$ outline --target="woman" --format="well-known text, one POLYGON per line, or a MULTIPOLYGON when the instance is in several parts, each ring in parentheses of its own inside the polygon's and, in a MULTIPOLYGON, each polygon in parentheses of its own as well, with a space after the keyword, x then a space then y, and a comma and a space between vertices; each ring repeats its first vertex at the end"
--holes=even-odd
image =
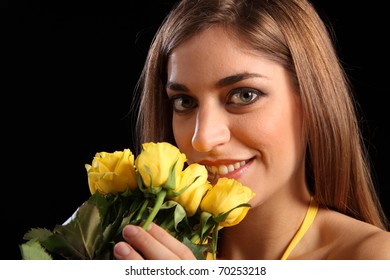
MULTIPOLYGON (((218 259, 390 259, 390 238, 385 217, 377 198, 370 173, 367 153, 363 146, 353 101, 347 78, 341 66, 326 28, 311 4, 304 0, 182 0, 170 14, 160 28, 151 46, 139 84, 140 94, 138 129, 139 143, 165 141, 176 144, 191 162, 205 164, 211 175, 234 178, 252 189, 257 195, 249 202, 252 206, 245 219, 239 225, 221 230, 218 259)), ((117 259, 195 259, 190 251, 158 226, 153 225, 147 232, 135 226, 127 226, 122 233, 127 242, 119 242, 113 250, 117 259)))

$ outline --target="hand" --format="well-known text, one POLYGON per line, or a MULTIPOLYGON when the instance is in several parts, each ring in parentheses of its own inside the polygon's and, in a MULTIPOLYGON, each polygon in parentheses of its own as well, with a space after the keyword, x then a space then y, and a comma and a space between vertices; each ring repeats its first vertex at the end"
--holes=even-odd
POLYGON ((165 230, 157 225, 152 223, 149 227, 147 231, 138 226, 130 225, 125 226, 122 233, 126 242, 118 242, 114 247, 114 256, 119 260, 141 260, 145 259, 176 260, 196 260, 190 249, 171 235, 165 230))

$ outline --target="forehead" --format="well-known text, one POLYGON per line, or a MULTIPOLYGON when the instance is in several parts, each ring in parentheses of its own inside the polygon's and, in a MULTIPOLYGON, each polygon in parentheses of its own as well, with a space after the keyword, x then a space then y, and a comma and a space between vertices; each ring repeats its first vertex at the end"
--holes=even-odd
POLYGON ((238 73, 263 71, 268 72, 277 64, 267 59, 258 51, 251 50, 247 44, 238 36, 234 36, 232 32, 221 27, 215 26, 193 36, 189 39, 182 43, 172 51, 168 61, 168 79, 178 79, 191 77, 195 78, 199 75, 218 78, 229 76, 238 73))
POLYGON ((222 27, 217 25, 209 28, 198 33, 192 36, 174 48, 170 56, 170 58, 177 56, 200 55, 200 54, 207 55, 207 54, 211 57, 219 58, 220 56, 214 56, 217 54, 221 54, 221 56, 227 54, 232 54, 237 53, 245 51, 244 50, 249 52, 250 48, 246 45, 244 40, 240 39, 236 36, 235 36, 233 31, 222 27))

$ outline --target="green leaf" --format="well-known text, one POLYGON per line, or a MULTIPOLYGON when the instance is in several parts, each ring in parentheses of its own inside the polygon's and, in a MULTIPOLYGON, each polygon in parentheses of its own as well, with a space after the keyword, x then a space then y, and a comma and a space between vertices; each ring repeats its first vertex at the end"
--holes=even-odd
POLYGON ((211 230, 214 226, 218 226, 214 219, 213 218, 212 214, 211 214, 207 212, 203 212, 201 213, 200 222, 200 237, 201 243, 208 236, 211 230))
POLYGON ((178 160, 176 160, 176 161, 171 168, 170 168, 168 177, 164 187, 167 190, 174 190, 176 187, 176 173, 175 171, 178 160))
MULTIPOLYGON (((83 260, 88 259, 87 255, 81 246, 77 244, 73 244, 74 241, 70 240, 69 237, 66 237, 60 234, 54 234, 41 244, 49 251, 56 256, 60 256, 62 258, 74 260, 83 260)), ((77 242, 76 238, 73 238, 77 242)))
POLYGON ((183 193, 197 181, 200 177, 201 176, 196 176, 198 177, 195 177, 193 181, 189 184, 181 189, 177 193, 174 189, 170 189, 168 192, 168 196, 171 197, 175 197, 181 195, 183 193))
POLYGON ((186 212, 183 206, 178 203, 177 204, 175 208, 174 215, 175 229, 178 230, 178 224, 181 222, 187 217, 186 212))
POLYGON ((214 220, 218 223, 219 223, 226 220, 226 219, 231 212, 236 209, 242 207, 251 207, 251 205, 247 203, 243 203, 239 205, 237 205, 237 206, 222 214, 216 217, 214 217, 214 220))
MULTIPOLYGON (((176 230, 174 231, 179 232, 179 224, 184 221, 186 222, 186 217, 187 219, 186 212, 184 208, 184 207, 175 201, 171 200, 168 200, 163 203, 157 216, 156 217, 156 223, 158 224, 165 229, 171 232, 171 231, 176 230)), ((188 222, 186 223, 188 228, 187 232, 191 230, 189 229, 188 222)), ((182 227, 181 230, 184 230, 185 227, 182 227)))
POLYGON ((164 202, 160 209, 169 209, 173 207, 177 207, 175 206, 179 205, 176 201, 170 200, 168 200, 164 202))
POLYGON ((119 198, 119 195, 109 194, 104 195, 96 191, 89 199, 86 203, 90 203, 96 205, 96 206, 99 211, 99 212, 101 219, 101 225, 103 229, 112 222, 112 220, 116 218, 117 214, 117 211, 115 211, 117 207, 121 202, 119 198))
POLYGON ((97 206, 91 201, 86 201, 79 209, 75 219, 65 225, 57 225, 53 231, 54 234, 47 239, 43 244, 49 251, 54 252, 68 259, 95 259, 95 251, 97 250, 102 239, 102 235, 101 218, 97 206))
POLYGON ((43 242, 45 240, 54 233, 51 231, 45 228, 33 228, 24 234, 23 239, 26 240, 30 240, 35 239, 39 242, 43 242))
POLYGON ((53 259, 50 254, 48 254, 44 247, 42 247, 38 240, 34 239, 32 239, 27 242, 19 246, 23 260, 51 260, 53 259))
POLYGON ((215 259, 217 251, 218 236, 219 230, 217 225, 213 228, 212 237, 212 249, 211 254, 212 252, 213 259, 215 259))
POLYGON ((198 261, 199 260, 204 260, 205 258, 205 252, 207 249, 207 245, 194 244, 186 237, 185 236, 182 242, 185 245, 190 249, 198 261))

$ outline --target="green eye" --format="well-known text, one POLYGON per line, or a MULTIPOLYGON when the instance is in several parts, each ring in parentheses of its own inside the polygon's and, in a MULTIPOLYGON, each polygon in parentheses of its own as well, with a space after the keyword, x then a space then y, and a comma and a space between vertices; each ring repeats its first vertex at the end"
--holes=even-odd
POLYGON ((228 102, 229 104, 244 105, 250 104, 254 102, 261 94, 260 92, 251 88, 240 88, 232 91, 229 98, 228 102))
POLYGON ((171 98, 171 102, 174 110, 177 112, 183 112, 188 111, 196 107, 197 106, 197 102, 191 97, 184 95, 178 95, 171 98))

